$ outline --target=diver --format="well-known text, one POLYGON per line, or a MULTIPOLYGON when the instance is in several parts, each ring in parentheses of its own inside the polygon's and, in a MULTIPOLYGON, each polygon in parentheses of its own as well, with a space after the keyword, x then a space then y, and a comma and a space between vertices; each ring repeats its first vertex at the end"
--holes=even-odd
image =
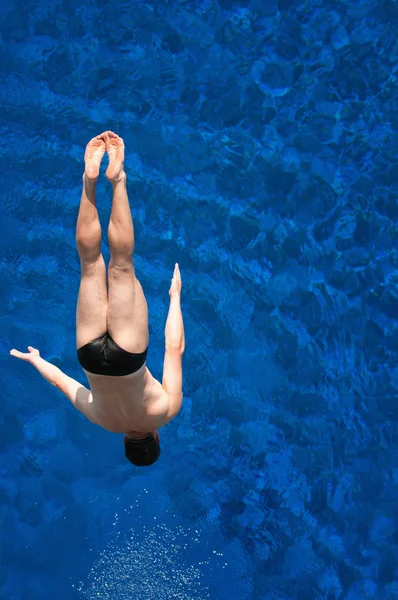
POLYGON ((160 455, 159 429, 172 420, 180 410, 183 396, 182 387, 182 358, 185 347, 184 327, 180 301, 182 283, 178 264, 176 264, 169 291, 170 303, 165 328, 165 351, 162 384, 153 377, 146 365, 149 337, 147 304, 141 285, 136 276, 134 266, 134 230, 127 192, 123 140, 113 132, 108 131, 90 140, 84 155, 85 167, 82 193, 76 229, 76 241, 81 267, 81 276, 76 315, 76 337, 77 357, 87 377, 90 390, 41 357, 39 350, 29 346, 27 354, 11 349, 10 355, 31 363, 45 379, 67 396, 74 406, 92 422, 111 432, 124 433, 125 456, 133 465, 146 466, 153 464, 160 455), (113 188, 112 207, 108 230, 110 257, 107 280, 106 266, 101 251, 101 227, 96 206, 96 188, 101 162, 106 150, 109 160, 106 176, 113 188))

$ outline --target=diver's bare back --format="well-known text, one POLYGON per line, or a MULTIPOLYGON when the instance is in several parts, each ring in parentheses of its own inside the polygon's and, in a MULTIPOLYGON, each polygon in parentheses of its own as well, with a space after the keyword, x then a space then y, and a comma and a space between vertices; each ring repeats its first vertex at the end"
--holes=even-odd
POLYGON ((123 376, 110 376, 93 374, 85 371, 87 377, 90 384, 91 392, 88 398, 82 398, 82 404, 76 407, 93 422, 114 433, 127 433, 152 431, 163 427, 168 421, 168 414, 170 406, 170 399, 159 382, 153 377, 148 368, 144 364, 137 372, 123 376))

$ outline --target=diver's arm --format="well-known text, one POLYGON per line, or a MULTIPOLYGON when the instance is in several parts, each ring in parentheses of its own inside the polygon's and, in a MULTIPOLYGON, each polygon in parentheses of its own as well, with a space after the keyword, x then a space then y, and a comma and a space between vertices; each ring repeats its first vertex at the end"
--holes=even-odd
POLYGON ((9 354, 33 365, 46 380, 52 385, 56 387, 57 382, 63 373, 59 368, 45 360, 40 356, 40 351, 30 346, 28 346, 29 353, 23 353, 17 350, 12 349, 9 354))
POLYGON ((185 336, 180 297, 181 291, 181 278, 178 265, 176 264, 170 291, 170 305, 165 330, 165 353, 162 386, 169 399, 170 405, 167 417, 168 422, 174 418, 180 410, 183 396, 182 387, 182 358, 185 348, 185 336))
POLYGON ((92 395, 89 389, 88 389, 79 382, 70 377, 61 371, 61 377, 58 378, 54 386, 59 390, 69 399, 76 409, 83 413, 88 418, 92 420, 90 409, 92 402, 92 395))
POLYGON ((90 418, 88 412, 92 400, 91 391, 80 383, 64 373, 61 369, 39 357, 32 362, 35 367, 45 379, 64 394, 74 406, 78 410, 90 418))
POLYGON ((42 358, 39 351, 29 346, 29 353, 23 353, 14 349, 10 351, 11 355, 27 362, 34 366, 43 377, 52 385, 64 393, 67 397, 78 410, 85 413, 84 407, 89 404, 91 395, 90 391, 81 384, 65 374, 59 368, 42 358))
POLYGON ((182 282, 178 264, 176 263, 171 285, 169 292, 170 300, 169 310, 165 328, 165 334, 166 350, 170 349, 179 351, 183 353, 185 349, 185 340, 184 327, 181 306, 181 294, 182 282))
POLYGON ((182 384, 182 352, 176 349, 166 348, 163 373, 162 386, 163 389, 166 393, 169 400, 169 407, 167 415, 167 422, 171 421, 178 413, 180 411, 183 397, 182 384))

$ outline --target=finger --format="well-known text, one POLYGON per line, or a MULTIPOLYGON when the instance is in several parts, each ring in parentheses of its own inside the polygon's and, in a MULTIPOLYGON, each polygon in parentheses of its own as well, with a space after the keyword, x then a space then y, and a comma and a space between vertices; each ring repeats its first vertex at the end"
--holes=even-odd
POLYGON ((13 357, 21 358, 23 354, 17 350, 16 349, 12 349, 11 351, 10 349, 10 355, 15 356, 13 357))
POLYGON ((29 353, 30 352, 36 351, 34 350, 36 349, 30 346, 28 346, 29 353))

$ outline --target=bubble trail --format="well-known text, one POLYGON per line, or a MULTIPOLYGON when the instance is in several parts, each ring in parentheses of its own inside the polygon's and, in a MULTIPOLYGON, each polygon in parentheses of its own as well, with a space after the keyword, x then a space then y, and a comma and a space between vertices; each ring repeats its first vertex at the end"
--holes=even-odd
POLYGON ((84 599, 91 600, 131 600, 136 598, 142 600, 210 600, 209 591, 203 580, 203 576, 199 569, 203 557, 198 558, 198 564, 188 564, 186 555, 187 547, 192 544, 191 533, 180 527, 173 531, 162 524, 150 530, 145 528, 145 536, 142 540, 134 531, 127 543, 121 544, 120 540, 108 544, 95 561, 89 572, 85 581, 79 583, 78 590, 84 599))

